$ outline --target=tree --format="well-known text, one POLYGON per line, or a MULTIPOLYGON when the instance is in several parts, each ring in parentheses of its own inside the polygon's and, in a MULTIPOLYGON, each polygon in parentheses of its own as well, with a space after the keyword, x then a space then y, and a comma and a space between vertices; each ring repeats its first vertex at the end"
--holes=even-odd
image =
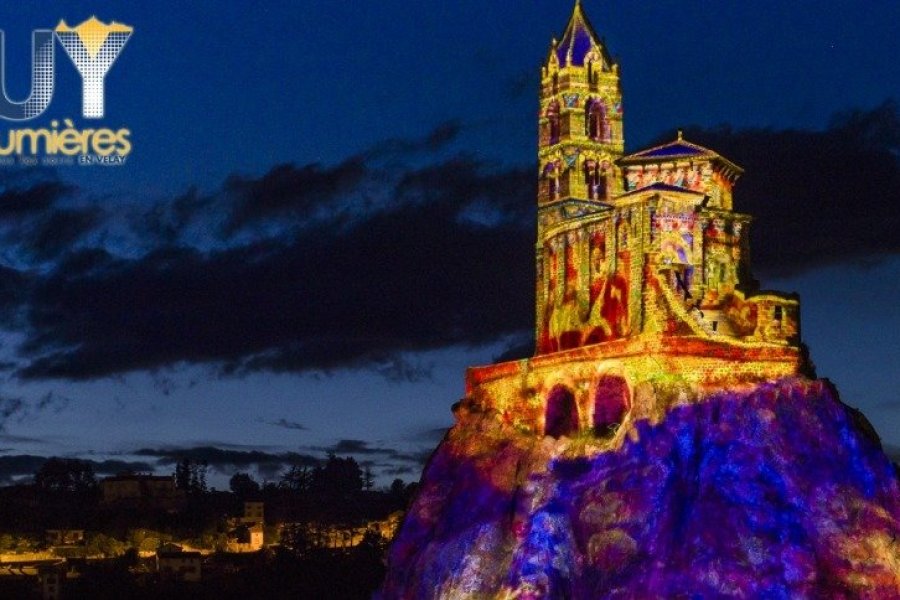
POLYGON ((198 461, 188 458, 183 458, 176 464, 175 475, 176 488, 192 494, 206 492, 206 477, 208 466, 207 461, 198 461))
POLYGON ((176 488, 185 491, 190 491, 190 466, 191 462, 190 459, 183 458, 176 464, 175 473, 175 480, 176 488))
POLYGON ((329 454, 326 464, 315 468, 312 477, 313 491, 326 497, 337 498, 346 498, 357 494, 363 489, 363 476, 362 471, 355 459, 351 457, 338 457, 333 454, 329 454))
POLYGON ((260 485, 247 473, 239 472, 236 473, 230 478, 229 485, 230 490, 236 495, 242 498, 245 498, 259 492, 260 490, 260 485))
POLYGON ((92 465, 88 462, 76 459, 65 459, 57 457, 50 457, 35 474, 34 481, 35 486, 40 490, 53 493, 64 492, 82 492, 91 491, 96 488, 96 481, 92 465))
POLYGON ((96 556, 101 555, 107 558, 110 558, 122 555, 126 549, 126 545, 113 537, 107 536, 101 533, 97 533, 89 538, 86 543, 85 551, 88 556, 96 556))
POLYGON ((366 491, 371 491, 374 486, 374 477, 371 468, 371 466, 367 464, 365 467, 363 474, 363 486, 366 491))
POLYGON ((312 481, 312 471, 307 467, 294 464, 290 467, 288 471, 281 476, 281 486, 295 492, 304 492, 310 489, 312 481))

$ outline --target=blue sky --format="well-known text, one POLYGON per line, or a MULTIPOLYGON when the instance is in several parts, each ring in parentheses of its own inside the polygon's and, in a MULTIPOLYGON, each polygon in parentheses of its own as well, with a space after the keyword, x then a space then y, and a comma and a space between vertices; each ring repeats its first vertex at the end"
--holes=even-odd
MULTIPOLYGON (((418 477, 419 462, 451 422, 449 406, 462 395, 464 366, 487 362, 529 332, 530 254, 538 74, 551 37, 560 35, 572 10, 569 2, 512 3, 463 0, 451 3, 246 2, 196 3, 43 2, 0 8, 0 27, 6 34, 7 94, 20 99, 27 91, 29 31, 96 16, 133 25, 135 32, 107 77, 105 125, 130 128, 135 149, 124 166, 0 172, 3 196, 33 206, 0 222, 3 310, 2 456, 61 454, 138 461, 154 467, 178 450, 214 447, 239 453, 216 457, 222 473, 259 466, 240 452, 264 451, 275 466, 289 453, 312 457, 337 449, 374 462, 383 480, 418 477), (477 306, 469 289, 509 273, 501 283, 477 306), (493 264, 469 268, 483 248, 492 248, 493 264), (448 253, 441 245, 465 238, 469 247, 448 253)), ((821 375, 834 379, 847 403, 861 407, 888 444, 900 448, 899 402, 892 382, 900 367, 898 298, 897 208, 890 202, 899 180, 896 101, 900 88, 898 6, 895 2, 584 2, 585 10, 621 65, 627 150, 635 150, 683 127, 701 138, 757 144, 745 153, 755 165, 767 145, 789 141, 801 149, 760 170, 795 175, 790 184, 821 181, 825 171, 863 179, 877 160, 886 194, 855 198, 853 181, 821 200, 832 208, 820 213, 809 195, 739 196, 738 207, 755 213, 757 274, 766 286, 802 293, 804 335, 821 375), (778 239, 761 235, 776 218, 798 219, 831 238, 847 201, 847 239, 831 245, 818 238, 778 239), (843 136, 856 136, 827 156, 814 150, 843 136), (873 217, 858 217, 860 202, 874 203, 873 217)), ((67 57, 57 48, 56 95, 40 123, 70 116, 81 128, 79 79, 67 57)), ((747 172, 748 190, 766 189, 747 172)))

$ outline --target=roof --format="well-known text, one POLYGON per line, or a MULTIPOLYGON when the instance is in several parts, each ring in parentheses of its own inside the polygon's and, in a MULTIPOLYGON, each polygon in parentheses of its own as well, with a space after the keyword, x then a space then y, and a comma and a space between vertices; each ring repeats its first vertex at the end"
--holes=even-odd
POLYGON ((574 9, 561 40, 556 46, 556 51, 560 66, 572 65, 583 66, 586 55, 595 47, 599 49, 607 63, 612 62, 599 42, 599 38, 582 10, 580 0, 576 0, 574 9))
POLYGON ((688 158, 700 158, 712 160, 718 160, 737 172, 741 174, 744 170, 715 151, 683 139, 682 132, 679 130, 677 139, 671 142, 646 149, 622 158, 618 161, 622 164, 649 162, 655 162, 661 159, 688 158))

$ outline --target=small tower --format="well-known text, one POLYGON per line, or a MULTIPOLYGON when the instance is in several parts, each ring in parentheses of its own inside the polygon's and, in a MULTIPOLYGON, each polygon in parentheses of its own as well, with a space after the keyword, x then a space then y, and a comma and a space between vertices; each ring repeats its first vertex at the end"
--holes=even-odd
POLYGON ((572 15, 560 41, 553 40, 542 74, 539 123, 539 149, 540 181, 538 200, 543 224, 550 224, 567 216, 586 213, 596 209, 593 203, 622 192, 621 179, 614 162, 623 155, 622 102, 618 68, 584 14, 580 2, 576 2, 572 15))

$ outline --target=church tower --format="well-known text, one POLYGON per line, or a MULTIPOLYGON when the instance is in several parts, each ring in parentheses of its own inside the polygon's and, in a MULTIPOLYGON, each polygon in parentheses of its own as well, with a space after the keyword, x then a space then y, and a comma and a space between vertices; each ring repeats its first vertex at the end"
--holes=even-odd
POLYGON ((539 136, 539 162, 541 173, 538 200, 543 224, 548 225, 570 216, 585 214, 597 209, 595 203, 622 192, 622 184, 615 163, 623 154, 622 100, 618 67, 586 18, 579 0, 560 41, 554 39, 542 71, 540 101, 539 136))
POLYGON ((590 256, 583 256, 583 235, 594 235, 589 252, 605 254, 606 250, 597 247, 604 238, 603 233, 576 231, 570 236, 557 234, 583 217, 600 214, 606 210, 605 201, 623 192, 624 180, 617 162, 623 155, 624 142, 619 68, 587 18, 578 0, 560 41, 553 40, 541 74, 538 164, 539 162, 536 329, 539 353, 559 348, 560 344, 548 339, 560 316, 552 311, 565 303, 571 306, 578 303, 580 312, 586 311, 590 300, 585 294, 590 275, 586 266, 590 256))

